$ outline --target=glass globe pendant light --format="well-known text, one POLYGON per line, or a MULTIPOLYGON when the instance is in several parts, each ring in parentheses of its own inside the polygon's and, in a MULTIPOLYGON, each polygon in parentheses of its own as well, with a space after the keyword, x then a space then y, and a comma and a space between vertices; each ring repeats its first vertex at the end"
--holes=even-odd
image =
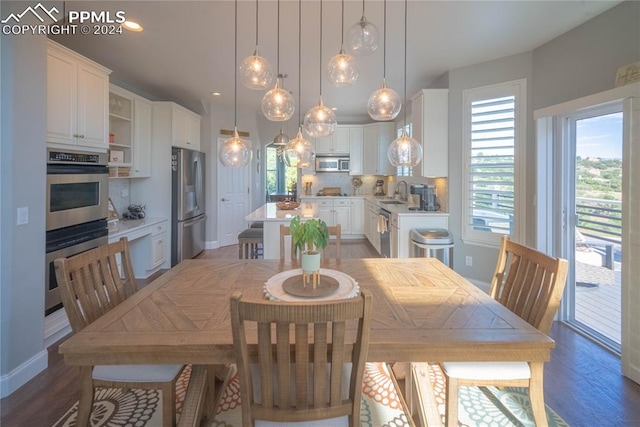
POLYGON ((236 67, 237 61, 237 0, 235 0, 235 12, 234 29, 235 33, 234 52, 234 133, 232 137, 225 140, 220 146, 218 152, 219 159, 223 166, 230 167, 244 167, 251 161, 252 151, 248 143, 239 136, 237 129, 237 71, 236 67))
POLYGON ((363 10, 361 19, 350 27, 347 36, 347 51, 354 56, 363 56, 372 54, 378 48, 379 34, 377 27, 366 19, 365 14, 365 5, 363 0, 363 10))
POLYGON ((344 0, 342 0, 342 13, 341 30, 342 34, 341 39, 341 47, 339 53, 330 60, 328 66, 328 79, 335 87, 344 87, 353 85, 356 81, 358 77, 357 63, 354 57, 344 52, 344 0))
POLYGON ((284 89, 284 81, 285 75, 280 74, 279 63, 280 19, 280 1, 278 0, 277 5, 278 14, 277 21, 277 77, 275 87, 266 93, 262 100, 262 112, 268 120, 275 121, 286 121, 290 119, 295 110, 295 101, 290 93, 284 89), (282 78, 282 87, 280 84, 282 78))
POLYGON ((369 98, 367 104, 367 111, 371 118, 377 121, 387 121, 395 119, 401 110, 401 100, 397 92, 392 89, 387 87, 386 82, 386 0, 384 0, 384 7, 383 42, 383 80, 381 88, 375 91, 369 98))
MULTIPOLYGON (((413 167, 419 164, 423 157, 423 150, 421 144, 416 140, 408 135, 406 131, 406 109, 405 107, 403 122, 403 129, 400 137, 394 140, 390 145, 387 152, 388 161, 395 167, 413 167)), ((405 0, 404 23, 404 101, 406 104, 406 98, 407 40, 407 0, 405 0)))
POLYGON ((336 118, 334 112, 323 104, 322 95, 322 20, 323 2, 320 0, 320 71, 319 75, 320 97, 318 105, 312 108, 306 113, 303 126, 308 135, 312 137, 322 137, 331 135, 335 132, 337 125, 336 118))
MULTIPOLYGON (((302 132, 301 109, 299 104, 298 115, 299 128, 296 137, 288 142, 284 150, 284 161, 287 166, 291 166, 299 168, 305 168, 311 165, 315 157, 315 153, 313 144, 304 138, 302 132)), ((298 70, 299 74, 298 89, 299 103, 301 104, 301 20, 302 16, 301 11, 301 0, 299 0, 299 23, 298 70)))
POLYGON ((239 67, 241 80, 242 84, 249 89, 258 90, 263 90, 269 87, 273 78, 271 67, 267 60, 259 55, 258 44, 258 0, 256 0, 256 45, 254 54, 245 58, 239 67))

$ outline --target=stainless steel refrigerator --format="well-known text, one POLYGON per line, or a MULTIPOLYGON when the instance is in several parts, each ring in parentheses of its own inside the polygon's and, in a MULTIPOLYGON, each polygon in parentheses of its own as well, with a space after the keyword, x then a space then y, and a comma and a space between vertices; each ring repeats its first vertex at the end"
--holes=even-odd
POLYGON ((203 250, 205 245, 205 154, 201 152, 173 147, 172 152, 172 238, 171 265, 173 266, 185 259, 193 258, 203 250))

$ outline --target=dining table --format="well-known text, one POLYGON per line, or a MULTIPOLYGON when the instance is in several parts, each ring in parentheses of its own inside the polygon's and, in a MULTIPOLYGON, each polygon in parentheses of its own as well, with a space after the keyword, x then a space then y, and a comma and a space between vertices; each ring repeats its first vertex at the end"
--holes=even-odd
MULTIPOLYGON (((435 258, 381 259, 324 259, 322 267, 350 276, 361 290, 366 290, 372 295, 373 309, 367 360, 383 362, 504 361, 529 361, 532 376, 542 376, 544 363, 549 360, 554 341, 493 299, 487 294, 435 258)), ((265 300, 265 283, 276 274, 300 267, 295 260, 242 260, 212 258, 185 260, 134 294, 58 347, 67 364, 81 367, 81 401, 90 390, 92 366, 122 364, 190 364, 218 367, 235 362, 230 319, 230 296, 239 290, 245 299, 265 300)), ((214 375, 211 370, 208 389, 213 390, 214 375)))

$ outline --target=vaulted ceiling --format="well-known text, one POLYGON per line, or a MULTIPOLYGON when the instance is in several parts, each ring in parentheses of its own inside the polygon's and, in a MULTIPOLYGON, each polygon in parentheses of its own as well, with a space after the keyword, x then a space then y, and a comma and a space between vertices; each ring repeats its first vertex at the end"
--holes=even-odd
MULTIPOLYGON (((112 69, 112 80, 141 92, 156 100, 172 100, 201 113, 209 102, 233 107, 234 98, 234 1, 90 1, 80 2, 66 1, 65 10, 125 11, 127 19, 137 20, 145 29, 140 33, 126 32, 122 35, 87 36, 80 35, 52 37, 57 41, 112 69), (222 96, 212 98, 211 91, 222 91, 222 96)), ((430 86, 438 77, 449 70, 532 50, 616 5, 619 1, 412 1, 408 1, 407 45, 407 97, 421 88, 430 86)), ((358 57, 359 79, 353 87, 336 88, 327 83, 325 67, 329 59, 339 51, 341 35, 341 1, 325 0, 323 4, 322 47, 323 97, 326 105, 337 108, 338 120, 367 121, 366 100, 380 86, 383 74, 383 1, 365 0, 365 16, 378 27, 381 37, 380 47, 371 56, 358 57)), ((320 88, 320 1, 302 0, 301 96, 303 113, 318 101, 320 88)), ((288 75, 284 83, 298 102, 298 0, 280 0, 280 72, 288 75)), ((387 0, 386 69, 388 86, 403 96, 404 24, 404 1, 387 0)), ((259 52, 270 61, 275 73, 277 66, 277 1, 259 0, 259 52)), ((253 53, 255 46, 255 1, 241 0, 238 4, 238 62, 253 53)), ((239 107, 259 109, 264 92, 249 90, 238 83, 237 95, 239 107)), ((344 32, 362 16, 363 1, 347 0, 344 5, 344 32)), ((297 121, 297 110, 292 120, 297 121)))

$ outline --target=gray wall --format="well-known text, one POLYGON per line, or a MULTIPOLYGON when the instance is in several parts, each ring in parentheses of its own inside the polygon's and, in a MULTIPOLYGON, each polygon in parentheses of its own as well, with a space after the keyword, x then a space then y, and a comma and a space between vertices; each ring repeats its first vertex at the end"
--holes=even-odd
POLYGON ((461 211, 462 203, 462 151, 461 116, 462 90, 527 77, 527 114, 528 120, 526 157, 527 177, 526 190, 527 210, 526 244, 534 245, 536 226, 533 199, 535 192, 535 131, 533 117, 534 110, 614 88, 615 71, 620 67, 640 60, 640 1, 627 1, 617 6, 531 52, 450 71, 449 76, 450 99, 449 116, 449 162, 450 228, 456 238, 455 257, 456 270, 465 276, 476 280, 489 282, 494 269, 497 250, 479 246, 463 244, 459 238, 462 225, 461 211), (473 268, 465 267, 465 256, 473 256, 473 268))
MULTIPOLYGON (((0 349, 0 374, 3 378, 3 392, 9 391, 18 382, 21 375, 19 367, 34 358, 39 358, 35 365, 42 369, 46 364, 46 352, 44 348, 44 291, 45 214, 46 146, 45 142, 46 126, 46 38, 41 36, 9 36, 1 35, 1 106, 0 183, 1 188, 0 207, 0 245, 1 249, 0 266, 0 308, 1 312, 0 349), (16 226, 16 211, 18 207, 29 207, 29 224, 16 226)), ((7 16, 7 11, 3 4, 1 16, 7 16)))

